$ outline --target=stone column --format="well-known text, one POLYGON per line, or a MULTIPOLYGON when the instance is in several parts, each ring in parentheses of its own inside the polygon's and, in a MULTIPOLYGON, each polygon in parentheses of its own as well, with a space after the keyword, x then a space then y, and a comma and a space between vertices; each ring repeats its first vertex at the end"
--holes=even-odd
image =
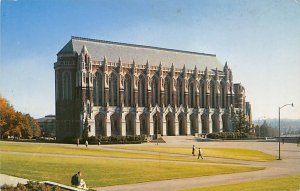
POLYGON ((222 115, 220 112, 219 117, 219 123, 220 131, 218 132, 223 132, 223 126, 222 115))
POLYGON ((154 134, 154 126, 153 117, 150 113, 149 124, 150 122, 149 127, 149 132, 150 136, 153 136, 154 134))
POLYGON ((160 94, 160 101, 159 106, 163 108, 165 104, 164 105, 165 102, 164 97, 164 93, 165 95, 164 91, 161 91, 160 94))
POLYGON ((208 113, 208 132, 211 133, 212 133, 213 128, 212 125, 212 117, 211 119, 212 115, 212 112, 210 111, 208 111, 209 115, 208 113))
POLYGON ((135 135, 140 135, 140 114, 142 113, 138 112, 137 111, 136 116, 135 131, 135 135))
POLYGON ((136 89, 134 89, 133 96, 133 102, 135 103, 131 104, 131 106, 136 107, 139 105, 138 102, 138 90, 136 89))
POLYGON ((174 124, 175 130, 174 129, 175 136, 178 136, 179 134, 179 126, 178 115, 175 114, 174 124))
POLYGON ((147 107, 151 107, 152 105, 152 94, 151 90, 148 90, 147 93, 147 107))
POLYGON ((121 118, 121 134, 122 136, 126 136, 126 118, 125 120, 126 114, 124 113, 120 114, 122 115, 121 118))
POLYGON ((195 108, 200 108, 199 96, 199 92, 196 92, 195 103, 195 108))
POLYGON ((163 125, 162 130, 162 135, 167 135, 166 122, 166 117, 164 113, 162 116, 162 121, 163 125))
POLYGON ((184 107, 187 107, 188 105, 188 99, 189 95, 188 92, 184 92, 184 105, 183 103, 184 107))
POLYGON ((110 120, 111 114, 108 113, 106 119, 106 134, 107 136, 111 136, 111 118, 110 120))
POLYGON ((187 119, 186 123, 187 121, 186 125, 188 126, 186 126, 187 130, 187 135, 191 135, 191 128, 190 117, 190 113, 187 113, 186 121, 187 119))
POLYGON ((202 117, 201 119, 202 112, 200 112, 197 114, 198 120, 198 134, 202 134, 202 117))
POLYGON ((206 108, 211 107, 210 101, 211 103, 210 93, 207 93, 206 96, 206 101, 205 106, 206 108))
POLYGON ((173 91, 172 95, 173 97, 173 102, 172 106, 175 107, 177 106, 177 98, 176 91, 173 91))
POLYGON ((120 105, 118 106, 123 107, 124 105, 124 89, 120 89, 119 97, 120 103, 120 105))
POLYGON ((105 107, 109 106, 109 90, 110 89, 106 88, 104 90, 104 99, 103 106, 105 107))

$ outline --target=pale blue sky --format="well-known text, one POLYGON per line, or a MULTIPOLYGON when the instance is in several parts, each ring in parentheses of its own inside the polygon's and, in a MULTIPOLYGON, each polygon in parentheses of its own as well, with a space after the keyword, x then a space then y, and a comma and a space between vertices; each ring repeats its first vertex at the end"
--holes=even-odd
POLYGON ((252 103, 253 118, 276 118, 278 114, 278 107, 287 103, 294 102, 295 108, 285 108, 282 112, 282 118, 300 118, 300 0, 207 0, 183 1, 167 0, 163 1, 129 0, 108 1, 95 0, 1 0, 1 41, 0 94, 7 98, 16 109, 30 114, 37 117, 55 113, 54 88, 54 73, 53 64, 56 59, 56 54, 70 39, 72 35, 76 36, 130 43, 216 54, 222 63, 228 62, 229 66, 233 71, 234 82, 243 84, 246 89, 247 100, 252 103))

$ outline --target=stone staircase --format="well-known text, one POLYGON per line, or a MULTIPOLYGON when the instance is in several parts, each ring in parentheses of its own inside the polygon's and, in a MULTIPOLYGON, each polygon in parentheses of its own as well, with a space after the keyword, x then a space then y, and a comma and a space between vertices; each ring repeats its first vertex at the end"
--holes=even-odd
POLYGON ((195 136, 162 136, 162 138, 166 143, 167 144, 172 144, 176 145, 177 144, 181 144, 179 145, 185 144, 189 145, 195 143, 197 141, 195 136))

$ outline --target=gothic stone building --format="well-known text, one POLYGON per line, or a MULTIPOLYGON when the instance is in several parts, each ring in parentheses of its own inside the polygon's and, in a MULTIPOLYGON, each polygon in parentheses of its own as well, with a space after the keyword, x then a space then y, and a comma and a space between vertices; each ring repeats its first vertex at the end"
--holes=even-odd
POLYGON ((72 37, 57 55, 57 61, 54 65, 55 77, 57 139, 62 139, 66 137, 81 137, 86 126, 89 136, 138 135, 142 134, 151 136, 157 134, 170 136, 183 135, 194 135, 214 132, 233 131, 232 117, 238 109, 243 110, 250 120, 251 112, 246 106, 251 107, 245 100, 245 88, 240 84, 234 84, 232 73, 226 62, 224 67, 218 60, 215 55, 193 52, 113 42, 76 37, 72 37))

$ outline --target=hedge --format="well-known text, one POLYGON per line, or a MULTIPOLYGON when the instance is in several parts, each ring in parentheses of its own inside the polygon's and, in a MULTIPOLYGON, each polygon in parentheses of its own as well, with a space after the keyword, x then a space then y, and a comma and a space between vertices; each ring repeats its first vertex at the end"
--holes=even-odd
POLYGON ((247 133, 241 132, 220 132, 218 133, 211 133, 207 135, 207 138, 216 139, 227 139, 231 140, 240 139, 254 139, 255 137, 255 135, 247 133))

